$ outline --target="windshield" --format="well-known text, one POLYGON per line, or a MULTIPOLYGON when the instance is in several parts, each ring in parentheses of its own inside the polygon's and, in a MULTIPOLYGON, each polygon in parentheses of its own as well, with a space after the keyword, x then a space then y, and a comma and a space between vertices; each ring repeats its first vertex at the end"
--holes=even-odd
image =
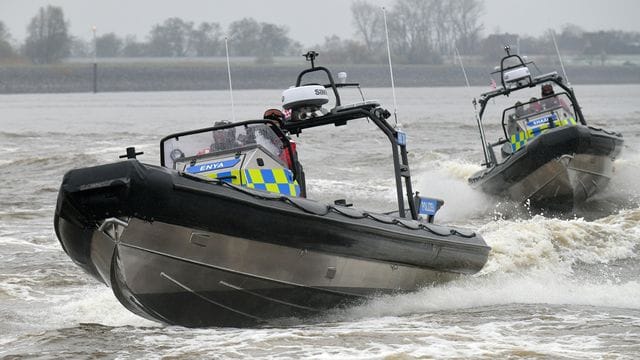
POLYGON ((507 136, 534 126, 540 121, 548 115, 552 115, 554 120, 567 120, 568 123, 576 123, 573 105, 566 93, 561 93, 539 99, 533 98, 528 102, 523 103, 519 102, 504 111, 502 124, 505 129, 505 134, 507 136))
POLYGON ((162 167, 175 168, 176 161, 212 154, 223 154, 232 152, 243 147, 258 145, 274 155, 277 160, 282 154, 284 145, 280 137, 274 131, 274 126, 270 123, 243 123, 236 125, 226 125, 222 127, 204 129, 170 136, 161 142, 162 160, 162 167))

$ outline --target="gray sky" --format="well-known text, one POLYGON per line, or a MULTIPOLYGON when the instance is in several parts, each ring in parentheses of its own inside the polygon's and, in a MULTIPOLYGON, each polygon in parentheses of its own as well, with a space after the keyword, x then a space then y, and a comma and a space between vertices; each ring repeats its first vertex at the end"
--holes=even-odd
MULTIPOLYGON (((6 24, 15 40, 23 41, 27 25, 40 6, 53 5, 63 7, 65 15, 69 22, 72 35, 87 39, 91 38, 91 26, 96 25, 98 35, 113 32, 121 36, 132 34, 137 36, 139 40, 144 40, 152 26, 174 16, 198 23, 203 21, 220 23, 225 29, 229 23, 244 17, 251 17, 257 20, 288 26, 289 36, 307 46, 323 43, 325 37, 335 34, 345 39, 354 35, 350 10, 351 0, 182 0, 178 1, 154 0, 0 0, 0 20, 6 24)), ((595 30, 609 30, 640 31, 640 0, 484 0, 484 13, 481 19, 485 26, 485 34, 497 31, 539 36, 548 28, 559 30, 565 23, 573 23, 588 31, 595 30)), ((367 0, 371 4, 390 7, 396 0, 367 0)))

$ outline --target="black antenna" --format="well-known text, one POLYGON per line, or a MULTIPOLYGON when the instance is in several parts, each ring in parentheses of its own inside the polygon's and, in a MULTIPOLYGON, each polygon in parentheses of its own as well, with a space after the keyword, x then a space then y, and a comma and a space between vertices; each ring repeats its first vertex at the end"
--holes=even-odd
POLYGON ((306 58, 306 60, 311 62, 311 67, 314 68, 315 68, 314 63, 315 58, 319 55, 317 52, 313 51, 310 51, 305 54, 302 55, 306 58))
POLYGON ((126 150, 126 154, 118 156, 120 157, 118 158, 136 159, 137 155, 141 155, 145 153, 141 152, 136 152, 135 147, 127 147, 126 150))

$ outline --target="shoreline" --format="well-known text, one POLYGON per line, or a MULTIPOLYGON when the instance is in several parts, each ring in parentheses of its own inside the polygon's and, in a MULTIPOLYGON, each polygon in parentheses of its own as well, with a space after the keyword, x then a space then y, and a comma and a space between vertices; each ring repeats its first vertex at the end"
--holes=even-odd
MULTIPOLYGON (((228 77, 226 64, 206 62, 120 62, 102 63, 98 62, 98 92, 176 91, 221 90, 228 89, 228 77)), ((0 94, 93 92, 93 63, 64 63, 53 65, 0 65, 0 94)), ((246 63, 233 65, 231 70, 234 89, 285 89, 294 84, 296 75, 302 70, 307 68, 307 64, 263 65, 246 63)), ((419 87, 464 86, 465 80, 459 65, 393 65, 394 80, 397 87, 419 87)), ((640 66, 570 66, 566 68, 573 85, 600 84, 640 84, 640 66)), ((322 64, 335 73, 345 70, 349 77, 347 81, 357 81, 364 87, 388 87, 390 83, 389 68, 385 65, 356 65, 322 64)), ((465 66, 471 86, 488 86, 490 82, 490 67, 486 66, 465 66)), ((554 70, 540 67, 543 73, 554 70)))

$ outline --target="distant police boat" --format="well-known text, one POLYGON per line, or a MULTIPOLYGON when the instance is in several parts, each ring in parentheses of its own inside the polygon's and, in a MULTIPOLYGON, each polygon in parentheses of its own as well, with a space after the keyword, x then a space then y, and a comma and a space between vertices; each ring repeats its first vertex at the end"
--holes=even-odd
POLYGON ((480 96, 480 109, 477 118, 483 150, 485 168, 468 178, 471 185, 488 193, 507 197, 516 201, 529 202, 534 208, 571 212, 579 204, 605 187, 613 176, 613 163, 621 151, 623 139, 621 134, 587 125, 580 106, 574 92, 556 72, 532 77, 528 64, 519 55, 511 54, 507 45, 507 55, 501 60, 499 69, 494 74, 498 74, 501 86, 480 96), (541 98, 533 97, 519 101, 502 111, 501 131, 504 136, 494 143, 488 143, 485 137, 485 111, 491 99, 503 96, 507 97, 516 92, 522 94, 527 88, 541 89, 541 98), (555 93, 554 85, 558 86, 563 92, 555 93))
POLYGON ((314 66, 315 53, 309 52, 311 67, 300 74, 294 87, 283 92, 283 108, 291 114, 285 118, 242 121, 169 135, 160 141, 161 167, 138 162, 134 148, 128 148, 126 161, 68 171, 62 182, 54 219, 56 233, 65 251, 80 267, 111 288, 119 301, 132 312, 159 322, 190 327, 221 326, 256 326, 277 318, 314 316, 327 309, 360 302, 378 294, 413 291, 424 285, 450 280, 462 274, 474 274, 484 266, 490 249, 479 235, 473 231, 435 225, 431 221, 442 201, 420 197, 412 191, 405 136, 387 123, 389 113, 373 100, 343 106, 337 89, 358 84, 335 83, 327 68, 314 66), (304 129, 328 125, 344 125, 356 119, 368 119, 382 131, 391 143, 398 201, 397 212, 385 214, 359 210, 342 200, 329 204, 307 199, 304 173, 288 135, 301 133, 304 129), (328 85, 302 85, 302 76, 313 72, 325 73, 329 81, 328 85), (336 105, 330 110, 323 109, 332 93, 336 105))

